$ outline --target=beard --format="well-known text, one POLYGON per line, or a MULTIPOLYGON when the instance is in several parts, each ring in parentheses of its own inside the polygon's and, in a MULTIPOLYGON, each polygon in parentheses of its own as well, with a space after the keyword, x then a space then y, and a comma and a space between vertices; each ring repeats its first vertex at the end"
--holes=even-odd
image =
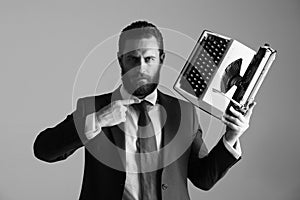
POLYGON ((137 73, 136 76, 129 76, 129 73, 122 68, 121 67, 122 73, 121 71, 123 85, 126 90, 129 94, 133 95, 139 98, 143 98, 147 96, 153 92, 158 86, 159 78, 159 72, 153 77, 152 77, 145 75, 141 75, 137 73), (140 81, 141 78, 145 80, 144 81, 140 81))
POLYGON ((157 88, 158 84, 154 83, 148 83, 146 84, 141 86, 135 89, 133 93, 132 94, 137 97, 142 98, 143 98, 150 94, 157 88))

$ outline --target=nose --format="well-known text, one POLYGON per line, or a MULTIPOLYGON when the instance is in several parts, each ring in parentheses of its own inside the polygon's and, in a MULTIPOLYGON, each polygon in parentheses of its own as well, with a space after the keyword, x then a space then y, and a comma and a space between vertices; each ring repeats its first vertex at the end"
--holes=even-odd
POLYGON ((144 73, 146 70, 147 69, 147 65, 144 58, 142 57, 140 57, 139 62, 140 60, 139 67, 139 71, 142 73, 144 73))

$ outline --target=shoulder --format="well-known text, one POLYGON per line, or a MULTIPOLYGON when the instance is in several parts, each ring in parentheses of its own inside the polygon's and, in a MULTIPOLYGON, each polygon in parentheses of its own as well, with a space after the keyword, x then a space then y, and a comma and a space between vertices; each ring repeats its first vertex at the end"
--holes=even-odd
POLYGON ((110 100, 111 95, 112 97, 112 92, 108 93, 106 93, 98 95, 90 96, 80 97, 77 101, 77 103, 86 103, 88 104, 94 102, 103 101, 110 100))
POLYGON ((188 102, 189 101, 183 100, 178 98, 162 92, 160 91, 158 91, 158 95, 161 101, 165 102, 171 105, 175 105, 180 106, 186 109, 191 110, 189 109, 194 109, 194 105, 193 107, 192 103, 188 102))
POLYGON ((80 110, 84 112, 86 114, 94 112, 99 110, 110 103, 111 101, 112 93, 110 92, 111 93, 100 94, 102 95, 88 96, 82 97, 77 100, 77 103, 76 110, 80 110))

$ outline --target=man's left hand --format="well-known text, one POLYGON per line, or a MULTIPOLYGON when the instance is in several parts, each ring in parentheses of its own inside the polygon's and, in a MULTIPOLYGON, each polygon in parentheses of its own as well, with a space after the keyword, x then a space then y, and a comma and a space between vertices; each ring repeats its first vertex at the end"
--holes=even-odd
POLYGON ((256 104, 255 102, 254 102, 249 105, 249 108, 245 115, 236 110, 232 107, 230 107, 231 115, 227 114, 224 114, 222 120, 223 122, 226 126, 225 140, 231 145, 233 146, 241 135, 249 128, 249 124, 251 115, 252 115, 253 109, 256 104))

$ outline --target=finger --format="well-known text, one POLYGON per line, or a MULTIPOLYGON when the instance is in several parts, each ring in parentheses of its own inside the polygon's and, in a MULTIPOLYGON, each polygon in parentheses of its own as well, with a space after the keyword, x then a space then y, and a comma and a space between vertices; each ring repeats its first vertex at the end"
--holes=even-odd
POLYGON ((235 110, 231 105, 230 110, 232 113, 234 117, 238 118, 241 122, 245 122, 245 117, 243 116, 244 115, 239 112, 240 111, 235 110))
POLYGON ((120 110, 122 113, 126 113, 128 109, 126 106, 122 105, 120 106, 120 110))
POLYGON ((141 100, 137 99, 126 99, 124 100, 120 100, 119 102, 123 105, 129 105, 133 104, 140 103, 141 100))
POLYGON ((121 114, 120 114, 122 119, 126 119, 126 112, 121 112, 121 114))
POLYGON ((252 102, 249 106, 249 108, 247 112, 246 113, 245 117, 249 118, 252 114, 254 108, 257 103, 256 102, 252 102))
POLYGON ((233 130, 239 130, 240 127, 227 120, 226 118, 222 118, 222 122, 228 127, 233 130))
POLYGON ((225 114, 223 117, 226 121, 230 122, 238 126, 243 126, 243 122, 241 121, 237 118, 236 117, 225 114))

